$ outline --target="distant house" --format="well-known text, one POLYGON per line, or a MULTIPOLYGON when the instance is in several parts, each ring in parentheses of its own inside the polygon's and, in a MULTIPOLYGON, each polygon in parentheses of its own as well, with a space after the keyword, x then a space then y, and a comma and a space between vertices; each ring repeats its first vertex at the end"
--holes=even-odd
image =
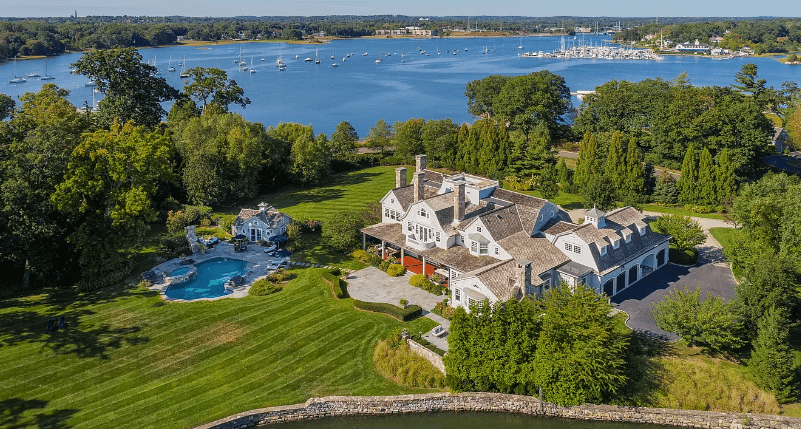
POLYGON ((586 212, 584 224, 575 224, 561 207, 547 200, 503 189, 496 180, 462 173, 445 175, 426 169, 426 156, 418 155, 412 186, 406 184, 406 168, 396 168, 396 186, 382 198, 382 222, 362 229, 363 235, 373 237, 381 241, 381 252, 394 252, 405 266, 409 261, 417 267, 421 261, 423 274, 439 274, 447 278, 451 292, 449 304, 466 308, 489 299, 490 304, 512 298, 521 299, 528 295, 539 296, 546 290, 563 282, 571 285, 584 284, 598 293, 612 296, 627 288, 667 263, 669 237, 653 232, 638 211, 631 207, 619 208, 606 213, 593 209, 586 212))
POLYGON ((779 127, 774 128, 775 131, 773 139, 773 144, 777 152, 782 153, 789 147, 789 137, 787 131, 779 127))
POLYGON ((724 40, 723 37, 717 36, 713 36, 712 38, 711 36, 709 40, 711 44, 712 43, 716 44, 720 43, 724 40))
POLYGON ((271 237, 280 235, 285 233, 289 224, 292 222, 292 218, 263 202, 258 205, 259 210, 245 209, 241 209, 239 214, 232 225, 231 230, 231 235, 245 235, 250 242, 267 241, 271 237))
POLYGON ((693 44, 691 44, 688 42, 684 43, 680 43, 675 46, 676 52, 687 52, 704 53, 710 50, 710 46, 705 44, 700 44, 697 38, 693 44))

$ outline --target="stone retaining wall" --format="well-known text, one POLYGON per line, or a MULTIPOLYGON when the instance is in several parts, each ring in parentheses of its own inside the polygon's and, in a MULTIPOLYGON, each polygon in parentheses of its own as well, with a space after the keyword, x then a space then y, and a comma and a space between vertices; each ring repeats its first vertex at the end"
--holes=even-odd
POLYGON ((566 407, 542 403, 535 397, 492 393, 434 393, 430 394, 377 397, 351 397, 343 396, 312 398, 302 404, 251 410, 198 427, 202 429, 235 429, 292 421, 312 420, 326 417, 451 411, 456 412, 509 412, 533 415, 588 420, 618 421, 691 427, 707 429, 721 428, 732 429, 801 429, 801 419, 767 415, 615 406, 603 405, 586 405, 566 407))
POLYGON ((420 344, 411 339, 407 339, 407 342, 411 350, 415 353, 421 356, 430 362, 435 368, 439 370, 444 374, 446 374, 446 371, 442 357, 436 353, 426 348, 420 344))

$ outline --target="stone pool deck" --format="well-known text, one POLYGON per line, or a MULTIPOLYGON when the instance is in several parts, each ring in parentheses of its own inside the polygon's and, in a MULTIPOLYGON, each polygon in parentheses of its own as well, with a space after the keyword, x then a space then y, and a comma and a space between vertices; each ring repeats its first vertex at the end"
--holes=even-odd
MULTIPOLYGON (((233 293, 211 298, 201 298, 190 300, 168 298, 165 293, 170 283, 163 281, 153 284, 150 289, 160 292, 162 299, 174 302, 210 301, 225 298, 240 298, 248 295, 251 285, 257 280, 264 277, 268 274, 268 268, 273 261, 280 262, 289 258, 269 257, 264 252, 265 247, 258 245, 248 245, 248 250, 241 252, 235 252, 233 245, 226 242, 220 242, 204 253, 198 252, 190 256, 194 261, 193 265, 216 258, 236 259, 246 261, 245 283, 240 286, 229 288, 233 293)), ((176 258, 155 266, 150 270, 160 276, 165 272, 169 273, 177 269, 190 266, 180 264, 181 259, 176 258)))

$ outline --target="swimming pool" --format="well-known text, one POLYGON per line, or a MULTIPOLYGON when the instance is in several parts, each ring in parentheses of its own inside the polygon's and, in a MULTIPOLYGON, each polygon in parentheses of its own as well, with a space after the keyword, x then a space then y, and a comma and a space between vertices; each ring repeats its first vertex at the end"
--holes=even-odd
POLYGON ((165 292, 167 298, 189 300, 203 298, 211 298, 218 297, 230 294, 225 288, 225 283, 234 276, 244 275, 246 272, 246 262, 242 260, 219 258, 216 258, 196 264, 197 274, 194 278, 186 282, 170 285, 165 292))
POLYGON ((169 277, 172 277, 179 276, 187 274, 191 271, 190 268, 186 267, 182 267, 172 271, 173 272, 169 273, 169 277))

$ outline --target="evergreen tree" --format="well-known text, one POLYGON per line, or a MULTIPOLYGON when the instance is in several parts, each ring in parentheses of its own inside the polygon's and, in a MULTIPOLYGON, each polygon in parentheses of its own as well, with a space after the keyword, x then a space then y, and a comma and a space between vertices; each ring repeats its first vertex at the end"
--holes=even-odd
POLYGON ((563 188, 569 186, 570 182, 571 182, 570 173, 565 161, 564 158, 560 158, 558 163, 556 167, 557 177, 559 183, 563 188))
POLYGON ((598 143, 596 138, 593 134, 586 132, 582 141, 573 181, 576 186, 580 189, 584 189, 591 182, 598 178, 601 169, 599 155, 598 143))
POLYGON ((597 177, 596 179, 592 180, 581 190, 584 201, 584 207, 588 209, 592 207, 596 207, 601 210, 606 211, 615 207, 615 196, 616 192, 607 176, 602 174, 597 177))
POLYGON ((550 134, 548 128, 543 124, 538 124, 529 135, 527 140, 522 133, 518 135, 518 140, 515 144, 510 157, 510 168, 517 177, 531 177, 540 174, 547 166, 555 163, 555 156, 551 148, 550 134))
POLYGON ((622 141, 624 137, 623 133, 616 130, 613 134, 611 143, 608 150, 605 168, 605 172, 615 190, 621 198, 626 194, 627 168, 626 158, 623 151, 622 141))
POLYGON ((638 200, 645 190, 645 170, 642 164, 642 156, 633 137, 628 143, 627 152, 625 160, 625 177, 623 189, 625 189, 626 197, 638 200))
POLYGON ((711 154, 706 146, 702 151, 699 163, 698 173, 697 192, 698 202, 705 205, 716 205, 717 203, 716 191, 717 185, 714 174, 715 170, 711 154))
POLYGON ((717 201, 724 202, 728 201, 735 196, 737 188, 736 177, 734 171, 734 167, 731 161, 728 148, 724 148, 719 154, 717 167, 715 173, 717 197, 717 201))
POLYGON ((676 181, 672 174, 663 169, 657 180, 653 196, 655 201, 664 204, 676 204, 678 201, 678 190, 676 185, 676 181))
POLYGON ((542 324, 533 363, 532 384, 542 386, 544 399, 562 405, 576 405, 584 403, 601 403, 620 389, 628 381, 625 372, 625 350, 628 344, 628 339, 622 326, 621 319, 609 316, 611 307, 606 298, 581 284, 573 288, 563 285, 546 292, 543 299, 542 324))
POLYGON ((697 183, 698 177, 697 164, 694 147, 690 146, 687 150, 684 159, 682 163, 681 174, 677 184, 679 191, 679 202, 683 204, 693 204, 697 202, 697 183))
POLYGON ((558 178, 556 169, 553 164, 547 164, 540 174, 538 181, 538 188, 540 191, 542 198, 547 199, 551 199, 559 195, 559 186, 557 182, 558 178))
POLYGON ((753 344, 754 349, 748 362, 748 366, 759 386, 774 393, 778 402, 782 403, 791 402, 796 398, 797 394, 795 380, 795 371, 792 351, 788 345, 789 337, 789 331, 786 319, 781 312, 775 309, 771 309, 759 320, 757 337, 753 344))

